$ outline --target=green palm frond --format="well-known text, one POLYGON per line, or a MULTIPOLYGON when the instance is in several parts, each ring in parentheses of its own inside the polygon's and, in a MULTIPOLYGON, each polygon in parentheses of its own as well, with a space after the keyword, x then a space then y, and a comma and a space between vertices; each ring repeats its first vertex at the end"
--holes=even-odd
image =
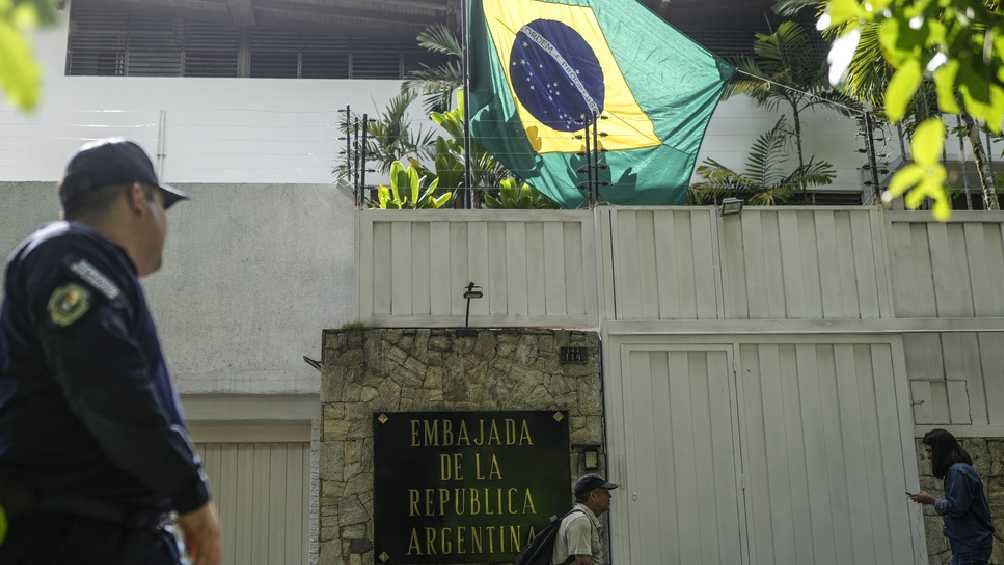
POLYGON ((790 17, 797 15, 804 10, 811 9, 817 15, 821 15, 826 9, 827 0, 780 0, 774 4, 773 9, 779 15, 790 17))
POLYGON ((449 28, 443 25, 437 25, 428 28, 417 35, 417 39, 419 46, 433 52, 448 56, 460 58, 463 53, 461 41, 449 28))
POLYGON ((760 135, 753 143, 746 164, 746 175, 752 178, 755 183, 761 186, 770 186, 781 180, 784 175, 778 171, 787 163, 786 148, 788 147, 791 133, 787 125, 787 120, 785 116, 781 116, 772 128, 765 133, 760 135))
POLYGON ((698 174, 702 176, 703 180, 694 184, 692 190, 698 198, 699 203, 709 199, 716 200, 724 196, 752 192, 755 183, 748 178, 723 165, 711 158, 707 158, 697 169, 698 174))
POLYGON ((389 170, 393 163, 413 157, 426 158, 433 155, 436 135, 434 131, 412 126, 408 116, 409 109, 418 94, 410 91, 404 91, 390 99, 383 111, 377 119, 368 125, 367 160, 379 163, 380 169, 385 172, 389 170))
POLYGON ((892 75, 892 70, 883 57, 879 40, 879 26, 874 24, 868 24, 861 29, 861 37, 855 51, 848 69, 848 77, 843 89, 846 93, 858 99, 866 101, 877 107, 883 106, 885 92, 892 75))
POLYGON ((728 98, 741 94, 747 94, 759 101, 768 97, 772 94, 772 86, 769 82, 749 76, 761 77, 769 79, 767 70, 761 68, 757 61, 748 57, 743 57, 735 60, 735 68, 739 71, 726 86, 723 97, 728 98))
POLYGON ((736 197, 755 205, 775 205, 788 200, 794 192, 809 187, 821 186, 831 183, 836 176, 835 169, 828 163, 810 158, 808 163, 786 174, 781 171, 788 159, 787 150, 792 134, 788 127, 786 117, 782 116, 771 129, 759 136, 752 146, 743 172, 739 173, 710 158, 697 167, 697 172, 703 179, 691 185, 691 199, 697 203, 719 202, 722 197, 736 197))
POLYGON ((809 49, 812 45, 808 32, 799 24, 792 21, 784 21, 773 34, 757 34, 754 44, 754 51, 759 58, 774 62, 780 66, 784 64, 785 60, 799 55, 799 52, 809 49))
POLYGON ((457 90, 461 88, 463 83, 462 69, 459 61, 450 60, 434 68, 421 63, 421 69, 411 71, 408 78, 402 85, 402 89, 426 96, 425 97, 425 107, 427 112, 444 112, 450 109, 453 97, 457 90))
POLYGON ((750 204, 761 206, 773 206, 784 202, 791 196, 794 190, 782 185, 770 187, 768 189, 760 191, 752 195, 749 199, 750 204))
POLYGON ((770 111, 777 111, 782 104, 796 104, 800 107, 815 99, 797 91, 820 92, 832 90, 826 79, 825 51, 818 36, 795 22, 783 22, 774 34, 757 34, 754 43, 755 58, 746 57, 738 59, 735 65, 738 72, 726 88, 725 97, 746 94, 752 97, 761 107, 770 111))
POLYGON ((802 167, 798 168, 779 183, 780 186, 786 186, 793 190, 797 188, 808 187, 823 186, 832 183, 836 176, 836 169, 830 164, 823 161, 817 161, 810 159, 809 163, 802 167))
POLYGON ((814 97, 809 98, 800 109, 803 110, 818 106, 822 106, 832 110, 846 117, 853 118, 860 116, 864 111, 864 105, 860 99, 845 92, 828 89, 821 89, 813 93, 814 97))
POLYGON ((449 57, 446 62, 434 67, 423 64, 421 69, 412 72, 401 88, 425 95, 425 107, 428 112, 443 112, 450 109, 453 95, 463 84, 463 75, 460 61, 463 55, 461 42, 451 29, 442 25, 433 26, 418 34, 417 41, 420 46, 432 52, 449 57))

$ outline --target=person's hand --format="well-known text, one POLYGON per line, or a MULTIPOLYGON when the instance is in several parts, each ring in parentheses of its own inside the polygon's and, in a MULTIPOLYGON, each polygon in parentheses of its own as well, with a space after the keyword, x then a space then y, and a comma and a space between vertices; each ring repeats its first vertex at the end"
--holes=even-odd
POLYGON ((910 499, 914 502, 927 505, 933 505, 937 499, 931 495, 926 492, 922 491, 915 494, 910 495, 910 499))
POLYGON ((215 507, 210 502, 195 510, 180 516, 177 521, 182 531, 187 552, 192 565, 220 565, 222 558, 221 530, 215 507))

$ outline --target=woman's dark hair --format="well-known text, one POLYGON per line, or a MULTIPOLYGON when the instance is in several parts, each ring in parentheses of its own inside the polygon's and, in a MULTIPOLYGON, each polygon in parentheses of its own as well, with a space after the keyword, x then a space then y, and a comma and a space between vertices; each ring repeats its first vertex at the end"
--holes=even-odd
POLYGON ((932 472, 935 477, 943 479, 951 465, 959 463, 973 464, 972 458, 961 446, 957 440, 951 433, 944 429, 937 428, 927 432, 922 440, 923 443, 931 448, 931 466, 932 472))

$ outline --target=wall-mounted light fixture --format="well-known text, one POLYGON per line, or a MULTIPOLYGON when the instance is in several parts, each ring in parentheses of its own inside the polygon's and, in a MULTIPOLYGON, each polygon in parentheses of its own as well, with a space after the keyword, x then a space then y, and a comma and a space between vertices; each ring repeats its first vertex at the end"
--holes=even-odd
POLYGON ((600 444, 590 443, 586 444, 575 444, 570 447, 581 452, 581 463, 583 468, 587 471, 595 471, 601 469, 600 448, 600 444))
POLYGON ((743 207, 743 200, 736 198, 725 198, 722 202, 720 208, 720 216, 724 217, 731 215, 737 215, 741 214, 743 207))
POLYGON ((463 297, 466 301, 465 325, 465 329, 469 327, 470 303, 471 299, 482 299, 484 295, 482 287, 478 286, 474 282, 470 282, 464 289, 463 297))

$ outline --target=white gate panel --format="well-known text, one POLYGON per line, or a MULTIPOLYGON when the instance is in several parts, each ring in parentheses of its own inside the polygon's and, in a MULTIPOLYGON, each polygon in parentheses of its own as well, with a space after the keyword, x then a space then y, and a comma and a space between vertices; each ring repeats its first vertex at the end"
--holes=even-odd
POLYGON ((624 354, 627 367, 624 382, 627 475, 620 516, 627 516, 628 563, 707 565, 742 563, 741 509, 738 491, 735 393, 728 350, 674 350, 659 345, 653 349, 635 348, 624 354))
POLYGON ((910 438, 904 436, 903 418, 905 410, 901 379, 894 369, 894 348, 888 343, 762 343, 740 345, 739 360, 743 457, 751 563, 759 565, 789 564, 848 565, 919 563, 924 542, 918 509, 910 507, 903 491, 916 489, 916 469, 912 454, 906 453, 910 438))
POLYGON ((305 442, 278 443, 198 443, 197 448, 203 459, 223 529, 224 565, 306 565, 308 556, 309 444, 305 442))

